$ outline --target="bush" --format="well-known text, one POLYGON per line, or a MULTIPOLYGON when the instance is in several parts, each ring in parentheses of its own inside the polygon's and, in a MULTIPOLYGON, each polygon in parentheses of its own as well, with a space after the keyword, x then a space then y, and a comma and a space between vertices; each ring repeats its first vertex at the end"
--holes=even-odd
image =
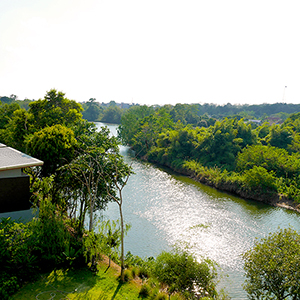
POLYGON ((167 300, 167 298, 168 298, 166 294, 160 292, 160 294, 159 292, 155 298, 155 300, 167 300))
POLYGON ((15 293, 19 288, 19 282, 16 276, 10 276, 9 274, 2 272, 0 272, 0 298, 3 300, 9 299, 9 296, 15 293))
POLYGON ((150 295, 151 288, 150 287, 148 284, 143 284, 141 287, 139 294, 139 296, 146 298, 147 297, 150 295))
POLYGON ((40 202, 39 218, 32 221, 32 229, 34 233, 36 240, 35 248, 36 252, 40 257, 42 265, 46 267, 50 265, 52 267, 67 260, 66 257, 63 253, 69 249, 70 245, 70 240, 71 236, 66 227, 63 221, 63 216, 58 212, 53 204, 47 199, 40 202))
POLYGON ((258 192, 264 192, 268 191, 275 192, 277 189, 276 182, 277 180, 273 171, 268 172, 265 168, 258 166, 254 166, 253 168, 244 172, 244 184, 246 188, 249 188, 258 192))
POLYGON ((209 295, 216 296, 214 278, 215 280, 216 274, 214 268, 214 264, 209 260, 204 260, 200 263, 196 260, 194 256, 185 251, 179 249, 175 249, 171 252, 162 252, 157 258, 154 264, 153 273, 160 283, 165 284, 172 288, 172 291, 187 292, 191 295, 194 295, 195 291, 200 291, 201 295, 199 296, 209 295))
POLYGON ((140 272, 139 268, 137 267, 133 267, 131 270, 131 274, 132 278, 136 278, 134 277, 139 276, 140 272))
POLYGON ((21 281, 25 279, 27 280, 33 278, 37 267, 37 261, 36 257, 33 253, 33 241, 34 243, 33 233, 29 224, 18 223, 11 221, 10 218, 4 219, 0 222, 0 262, 1 266, 0 275, 0 299, 7 299, 7 297, 15 292, 19 288, 21 281))
POLYGON ((128 270, 124 270, 124 282, 128 282, 129 281, 131 277, 131 273, 130 270, 126 269, 128 270))

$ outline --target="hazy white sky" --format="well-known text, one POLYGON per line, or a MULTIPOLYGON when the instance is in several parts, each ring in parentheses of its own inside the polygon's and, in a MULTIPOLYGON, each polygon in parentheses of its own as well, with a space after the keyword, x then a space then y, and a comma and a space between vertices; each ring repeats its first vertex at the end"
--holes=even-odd
POLYGON ((55 88, 66 93, 66 97, 79 101, 86 101, 92 97, 100 101, 132 102, 144 104, 209 103, 223 104, 227 103, 254 104, 282 102, 284 97, 286 103, 300 103, 300 44, 299 40, 300 20, 300 1, 254 0, 249 1, 239 0, 148 0, 119 0, 0 0, 0 97, 15 94, 21 99, 27 98, 32 99, 43 98, 47 90, 55 88))

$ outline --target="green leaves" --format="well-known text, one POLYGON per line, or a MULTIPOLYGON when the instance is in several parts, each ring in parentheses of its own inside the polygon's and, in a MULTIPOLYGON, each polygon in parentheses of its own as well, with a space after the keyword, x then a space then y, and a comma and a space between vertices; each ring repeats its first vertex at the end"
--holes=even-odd
POLYGON ((244 180, 243 181, 245 188, 249 188, 254 191, 260 192, 275 191, 277 190, 275 173, 272 171, 268 172, 265 168, 258 166, 254 166, 252 169, 245 171, 243 176, 244 180))
POLYGON ((34 117, 34 128, 41 129, 47 126, 52 126, 56 124, 64 125, 69 127, 77 123, 82 117, 81 113, 82 109, 81 105, 75 101, 65 98, 65 94, 61 92, 57 92, 55 89, 51 89, 51 90, 47 92, 43 100, 34 101, 29 104, 29 111, 34 117))
POLYGON ((213 267, 213 263, 209 260, 202 260, 202 262, 198 262, 194 256, 186 251, 177 248, 170 252, 162 252, 157 258, 153 264, 153 274, 162 284, 167 284, 172 291, 176 291, 184 293, 188 292, 192 296, 195 292, 200 296, 210 296, 212 297, 216 295, 214 279, 217 277, 213 267))
POLYGON ((277 232, 271 234, 267 237, 256 243, 254 247, 243 255, 244 262, 244 267, 246 274, 246 281, 244 287, 251 299, 286 299, 289 295, 290 299, 300 299, 300 287, 299 283, 300 277, 299 267, 300 263, 300 235, 295 231, 291 229, 282 229, 277 232))
POLYGON ((61 125, 55 125, 53 126, 44 128, 30 136, 27 141, 28 150, 31 155, 44 161, 43 172, 44 175, 48 176, 55 173, 56 169, 64 164, 68 163, 74 156, 74 153, 77 142, 75 138, 74 133, 71 129, 61 125))

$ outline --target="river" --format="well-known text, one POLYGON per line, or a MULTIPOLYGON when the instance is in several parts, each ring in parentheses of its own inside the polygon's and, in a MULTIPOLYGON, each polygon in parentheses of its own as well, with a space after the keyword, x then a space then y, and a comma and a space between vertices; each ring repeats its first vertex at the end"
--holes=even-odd
MULTIPOLYGON (((157 255, 164 250, 170 250, 175 243, 187 243, 191 251, 200 259, 204 256, 214 260, 219 266, 222 277, 218 286, 220 288, 225 287, 226 291, 232 299, 248 299, 242 287, 244 280, 243 263, 241 255, 253 246, 255 239, 265 237, 268 233, 276 231, 278 227, 285 228, 290 226, 296 230, 300 230, 300 219, 298 213, 281 208, 274 207, 258 202, 246 200, 224 193, 163 168, 135 159, 128 147, 121 146, 120 151, 127 163, 132 165, 135 174, 131 175, 123 193, 124 200, 123 209, 125 221, 132 226, 125 239, 125 252, 129 251, 133 254, 144 258, 157 255)), ((104 213, 104 218, 118 219, 118 206, 112 202, 104 213)), ((116 125, 107 125, 113 134, 116 134, 116 125)), ((96 123, 98 127, 104 124, 96 123)))

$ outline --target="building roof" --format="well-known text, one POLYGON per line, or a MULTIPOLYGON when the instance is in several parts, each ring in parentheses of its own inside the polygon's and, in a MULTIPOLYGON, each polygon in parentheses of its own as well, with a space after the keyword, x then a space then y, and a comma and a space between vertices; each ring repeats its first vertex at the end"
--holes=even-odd
POLYGON ((43 165, 43 161, 36 159, 17 150, 0 143, 0 171, 8 170, 17 169, 28 167, 39 166, 43 165))

